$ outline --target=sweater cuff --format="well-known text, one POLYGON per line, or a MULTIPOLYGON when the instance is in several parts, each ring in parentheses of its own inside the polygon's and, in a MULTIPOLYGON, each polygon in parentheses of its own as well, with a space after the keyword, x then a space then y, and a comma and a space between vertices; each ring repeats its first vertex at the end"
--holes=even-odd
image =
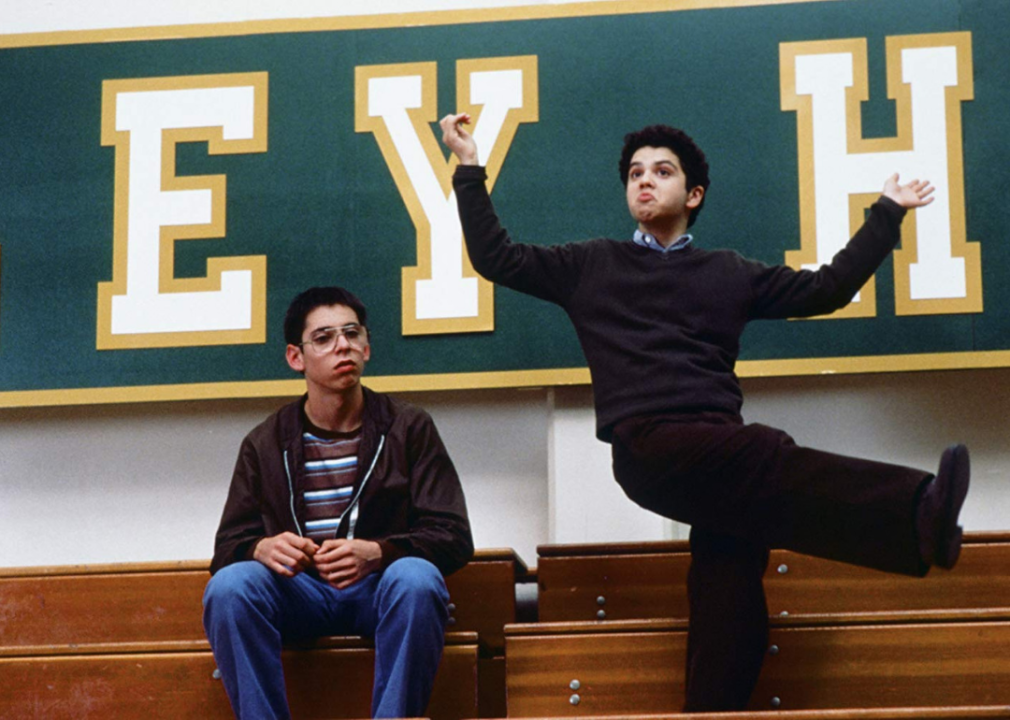
POLYGON ((903 218, 907 212, 907 208, 900 205, 891 199, 884 195, 880 195, 877 202, 889 212, 899 218, 903 218))
POLYGON ((453 179, 466 180, 487 180, 486 167, 479 165, 457 165, 454 174, 453 179))

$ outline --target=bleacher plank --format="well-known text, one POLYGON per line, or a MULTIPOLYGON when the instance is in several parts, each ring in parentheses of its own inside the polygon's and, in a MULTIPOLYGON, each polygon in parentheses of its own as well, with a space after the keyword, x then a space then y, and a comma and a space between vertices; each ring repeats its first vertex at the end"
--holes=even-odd
POLYGON ((686 650, 686 620, 651 619, 638 621, 610 621, 598 623, 536 623, 506 626, 506 665, 507 711, 509 717, 576 717, 617 713, 669 713, 679 711, 684 701, 683 667, 686 650))
MULTIPOLYGON (((796 711, 779 711, 771 715, 766 711, 754 711, 697 713, 627 714, 597 716, 589 715, 579 716, 584 720, 768 720, 772 718, 776 720, 970 720, 999 718, 1005 720, 1010 716, 1010 706, 966 706, 959 707, 928 708, 924 707, 890 708, 796 711)), ((547 717, 526 719, 529 720, 553 720, 547 717)))
POLYGON ((901 576, 784 551, 774 551, 764 579, 770 614, 793 613, 839 613, 881 611, 1010 607, 1010 533, 968 533, 959 561, 953 570, 934 569, 924 578, 901 576))
POLYGON ((501 655, 504 650, 504 625, 516 622, 516 604, 515 587, 517 579, 528 571, 526 565, 512 549, 478 549, 472 562, 446 579, 447 588, 449 592, 451 613, 449 630, 477 632, 488 655, 501 655))
MULTIPOLYGON (((775 648, 767 659, 750 707, 755 710, 939 706, 1010 705, 1010 613, 1005 610, 977 611, 959 620, 956 612, 857 614, 840 623, 837 616, 793 616, 773 618, 770 645, 775 648)), ((683 618, 633 621, 514 624, 506 628, 508 717, 562 717, 621 714, 674 713, 682 706, 687 623, 683 618)))
MULTIPOLYGON (((0 657, 0 718, 45 718, 53 720, 87 717, 104 718, 233 718, 221 681, 215 678, 215 662, 206 641, 201 649, 189 651, 166 650, 163 644, 150 645, 145 652, 102 653, 85 651, 80 654, 0 657)), ((282 655, 293 717, 302 718, 369 718, 375 650, 362 638, 343 638, 324 638, 311 645, 285 650, 282 655)), ((458 720, 477 717, 477 639, 475 633, 453 633, 449 635, 427 715, 434 720, 458 720)))
POLYGON ((539 619, 543 622, 560 622, 598 619, 617 620, 644 618, 686 617, 688 613, 686 587, 690 556, 688 544, 682 541, 636 543, 545 545, 538 546, 537 578, 539 619))
MULTIPOLYGON (((1010 607, 1010 533, 967 533, 959 564, 951 571, 934 570, 925 578, 905 577, 774 549, 764 581, 771 614, 1010 607)), ((688 542, 682 541, 576 545, 543 545, 538 547, 539 620, 546 622, 582 621, 595 619, 618 620, 640 618, 687 617, 686 582, 690 559, 688 542)))
POLYGON ((193 640, 199 641, 205 638, 201 617, 202 593, 209 577, 207 561, 68 566, 0 569, 0 651, 20 646, 29 646, 193 640))
MULTIPOLYGON (((21 646, 47 646, 113 643, 203 640, 202 595, 209 577, 209 561, 180 561, 0 569, 0 652, 21 646)), ((472 562, 446 580, 452 608, 449 632, 477 632, 491 654, 501 654, 504 648, 503 625, 515 621, 515 584, 517 575, 527 572, 524 562, 510 549, 478 549, 472 562)))
POLYGON ((504 626, 516 621, 516 582, 527 576, 528 568, 512 549, 482 549, 475 551, 475 560, 446 579, 450 600, 450 628, 477 632, 480 639, 481 656, 478 661, 478 717, 500 717, 506 712, 504 646, 504 626))
POLYGON ((87 717, 100 718, 170 718, 201 717, 209 720, 232 717, 230 706, 220 682, 212 677, 215 667, 213 658, 209 651, 184 653, 138 653, 5 657, 0 658, 0 718, 44 718, 58 720, 87 717))
POLYGON ((857 618, 843 624, 837 618, 792 616, 775 620, 770 635, 770 646, 775 649, 767 655, 751 704, 752 709, 787 708, 801 709, 864 706, 925 706, 1010 704, 1010 613, 1002 611, 980 612, 959 617, 954 613, 910 613, 899 621, 895 614, 880 621, 862 622, 857 618))

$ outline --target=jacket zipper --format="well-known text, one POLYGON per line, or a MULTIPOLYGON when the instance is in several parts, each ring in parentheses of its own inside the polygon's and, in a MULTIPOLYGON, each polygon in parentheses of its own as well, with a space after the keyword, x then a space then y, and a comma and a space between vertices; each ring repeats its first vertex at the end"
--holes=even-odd
MULTIPOLYGON (((384 446, 386 436, 382 434, 379 443, 370 465, 352 501, 341 516, 337 526, 337 532, 344 516, 349 510, 351 513, 348 530, 347 539, 353 539, 358 516, 358 501, 373 471, 384 446)), ((288 451, 284 450, 284 465, 289 487, 290 509, 298 535, 304 537, 296 515, 295 506, 295 498, 291 473, 288 458, 288 451)))
POLYGON ((290 508, 293 520, 297 531, 300 536, 304 537, 298 521, 295 509, 295 499, 291 472, 289 467, 288 450, 284 449, 284 466, 289 487, 290 508))
MULTIPOLYGON (((371 476, 375 466, 384 446, 385 436, 384 434, 380 436, 380 440, 374 456, 368 470, 363 479, 356 494, 348 507, 341 516, 341 523, 345 514, 349 511, 351 512, 348 528, 347 539, 353 539, 354 532, 358 517, 358 502, 363 491, 367 483, 371 476)), ((340 522, 336 528, 339 531, 340 522)))

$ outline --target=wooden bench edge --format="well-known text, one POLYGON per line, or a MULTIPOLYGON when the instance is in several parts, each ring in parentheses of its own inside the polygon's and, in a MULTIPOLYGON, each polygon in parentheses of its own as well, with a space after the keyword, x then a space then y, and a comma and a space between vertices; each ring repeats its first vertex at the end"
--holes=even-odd
MULTIPOLYGON (((690 545, 688 540, 659 540, 653 541, 597 543, 550 544, 537 545, 537 558, 570 557, 586 557, 620 555, 679 554, 690 552, 690 545)), ((964 533, 963 543, 967 545, 984 544, 1010 544, 1010 531, 973 531, 964 533)), ((780 550, 774 547, 772 552, 780 550)))
MULTIPOLYGON (((132 655, 189 652, 210 652, 210 646, 207 640, 165 640, 150 642, 89 643, 81 643, 0 647, 0 660, 12 658, 71 656, 80 655, 132 655)), ((336 649, 371 649, 375 646, 371 639, 360 636, 326 636, 300 642, 286 643, 282 649, 294 651, 336 649)), ((445 634, 445 647, 479 646, 478 632, 451 632, 445 634)))
POLYGON ((209 580, 210 560, 178 560, 176 561, 159 561, 116 563, 103 563, 49 566, 33 566, 0 568, 0 579, 13 578, 111 574, 117 575, 174 572, 206 572, 209 580))
MULTIPOLYGON (((634 715, 630 714, 598 715, 580 715, 578 720, 768 720, 771 716, 778 720, 968 720, 976 718, 1010 718, 1010 706, 951 706, 945 707, 854 708, 844 709, 764 711, 717 712, 634 715)), ((527 717, 522 720, 557 720, 549 717, 527 717)), ((499 720, 515 720, 513 718, 499 720)))
MULTIPOLYGON (((821 613, 778 615, 769 617, 769 627, 778 628, 952 624, 999 622, 1010 622, 1010 607, 999 608, 838 613, 821 613)), ((687 618, 661 618, 540 622, 532 623, 512 623, 504 625, 504 633, 507 638, 524 636, 669 632, 687 631, 689 622, 687 618)))
MULTIPOLYGON (((88 563, 64 565, 5 567, 0 569, 0 578, 43 577, 107 574, 126 574, 199 571, 208 573, 209 578, 210 559, 190 559, 188 560, 173 560, 109 563, 88 563)), ((530 570, 523 559, 511 548, 482 548, 476 550, 470 563, 491 562, 514 562, 517 578, 526 576, 530 570)))

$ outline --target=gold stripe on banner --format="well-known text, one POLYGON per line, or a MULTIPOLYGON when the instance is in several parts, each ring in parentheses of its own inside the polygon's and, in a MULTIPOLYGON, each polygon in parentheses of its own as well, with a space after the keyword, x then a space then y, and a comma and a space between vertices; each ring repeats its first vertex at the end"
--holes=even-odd
MULTIPOLYGON (((193 400, 260 398, 297 396, 305 392, 305 379, 298 378, 287 380, 152 385, 131 387, 86 388, 0 392, 0 408, 30 407, 193 400)), ((457 390, 555 386, 560 385, 585 385, 590 383, 589 371, 585 368, 512 371, 365 377, 362 382, 369 387, 379 392, 398 392, 440 390, 457 390)))
MULTIPOLYGON (((197 400, 295 397, 305 392, 305 382, 301 378, 286 380, 155 385, 145 386, 0 392, 0 408, 7 408, 197 400)), ((737 375, 742 378, 800 376, 999 368, 1010 366, 1010 350, 973 352, 756 361, 741 361, 736 366, 737 375)), ((377 376, 363 378, 363 383, 377 392, 401 392, 519 388, 589 385, 591 381, 587 367, 541 370, 377 376)))
POLYGON ((583 17, 642 14, 661 12, 767 6, 806 3, 841 2, 845 0, 615 0, 611 1, 464 9, 438 10, 409 13, 255 20, 230 22, 46 32, 0 35, 0 48, 32 47, 96 43, 244 36, 271 33, 290 33, 379 29, 583 17))

